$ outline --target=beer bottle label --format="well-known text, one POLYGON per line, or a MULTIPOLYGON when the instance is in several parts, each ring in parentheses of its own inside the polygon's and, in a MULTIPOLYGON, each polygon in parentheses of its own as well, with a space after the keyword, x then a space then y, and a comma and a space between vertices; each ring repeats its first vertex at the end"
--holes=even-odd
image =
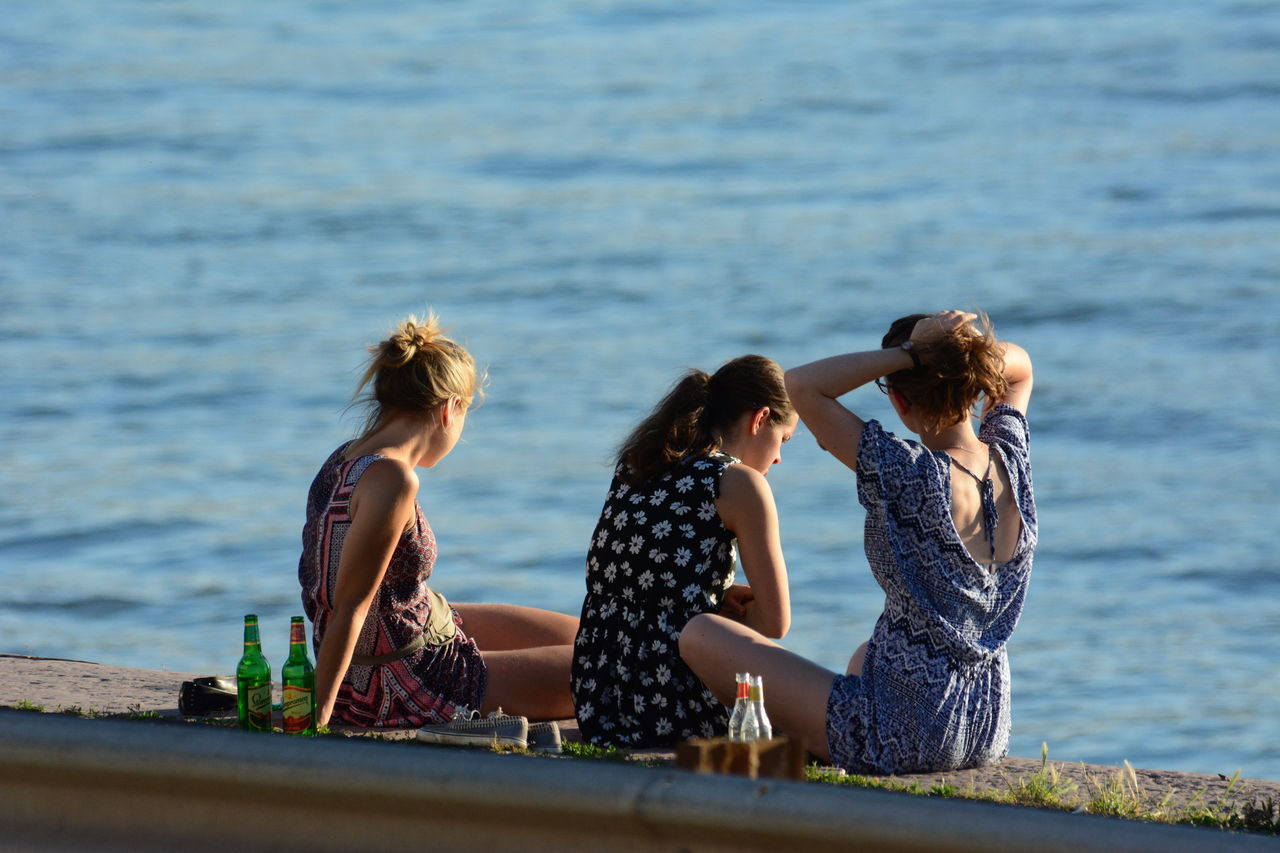
POLYGON ((286 685, 283 689, 283 728, 285 733, 294 734, 302 733, 311 727, 313 718, 313 691, 302 686, 286 685))
POLYGON ((254 728, 269 731, 272 727, 272 721, 271 684, 268 682, 263 684, 250 686, 246 692, 246 701, 250 726, 254 728))

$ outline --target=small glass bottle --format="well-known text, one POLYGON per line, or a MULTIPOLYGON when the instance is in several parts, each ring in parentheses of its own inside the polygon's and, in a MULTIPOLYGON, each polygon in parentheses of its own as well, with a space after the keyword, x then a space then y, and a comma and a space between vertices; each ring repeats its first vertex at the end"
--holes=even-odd
POLYGON ((755 718, 758 731, 758 740, 772 740, 772 727, 766 711, 763 696, 763 681, 762 676, 756 675, 751 680, 749 691, 750 705, 752 714, 755 718))
POLYGON ((258 616, 251 614, 244 617, 244 650, 237 666, 237 705, 239 724, 243 730, 272 732, 272 684, 269 664, 262 652, 259 633, 258 616))
POLYGON ((732 741, 741 741, 743 722, 748 714, 749 708, 749 673, 738 673, 735 675, 736 681, 736 697, 734 707, 728 723, 728 738, 732 741))
POLYGON ((756 711, 753 703, 750 698, 754 689, 754 679, 750 674, 746 674, 747 686, 747 697, 744 701, 745 709, 740 731, 739 740, 743 742, 755 741, 761 739, 760 716, 756 711))
POLYGON ((315 737, 316 733, 315 669, 308 656, 304 617, 296 616, 291 618, 289 656, 282 668, 282 722, 284 733, 289 734, 315 737))

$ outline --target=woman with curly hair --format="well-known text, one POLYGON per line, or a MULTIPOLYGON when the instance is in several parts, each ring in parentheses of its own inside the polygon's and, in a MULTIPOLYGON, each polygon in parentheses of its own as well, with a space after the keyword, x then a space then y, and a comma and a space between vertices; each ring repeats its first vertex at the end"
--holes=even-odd
POLYGON ((1031 362, 1023 348, 996 339, 986 318, 955 310, 932 315, 914 314, 893 322, 877 350, 834 356, 787 371, 786 386, 797 412, 821 445, 856 474, 859 501, 866 510, 865 550, 873 575, 885 593, 885 606, 868 641, 857 648, 844 674, 835 673, 785 650, 744 625, 710 614, 695 616, 681 633, 680 652, 691 668, 726 702, 733 696, 734 672, 762 674, 768 686, 766 705, 775 730, 804 739, 811 752, 854 773, 906 773, 960 769, 994 762, 1006 755, 1010 729, 1010 688, 1006 643, 1018 620, 1027 587, 1037 535, 1025 413, 1032 386, 1031 362), (837 398, 873 380, 886 392, 902 423, 918 440, 900 438, 844 407, 837 398), (983 402, 979 429, 974 429, 974 408, 983 402))

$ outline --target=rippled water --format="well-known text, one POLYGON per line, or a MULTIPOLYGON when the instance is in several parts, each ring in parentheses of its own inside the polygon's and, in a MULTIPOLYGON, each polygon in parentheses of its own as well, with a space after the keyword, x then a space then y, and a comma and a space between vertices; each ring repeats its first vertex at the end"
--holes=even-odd
MULTIPOLYGON (((551 0, 540 3, 114 3, 87 14, 78 2, 20 4, 0 25, 0 441, 7 450, 0 496, 0 650, 188 671, 227 672, 235 663, 242 614, 262 614, 269 658, 283 660, 288 616, 300 610, 294 570, 306 487, 318 464, 358 423, 344 413, 364 351, 399 315, 433 306, 490 370, 489 401, 470 418, 464 445, 424 479, 421 499, 440 537, 439 586, 449 598, 513 601, 577 612, 585 547, 606 487, 611 449, 683 368, 758 350, 788 364, 876 343, 888 321, 910 311, 981 306, 1037 360, 1032 422, 1042 540, 1027 608, 1013 643, 1015 753, 1081 760, 1280 778, 1280 681, 1276 676, 1280 567, 1273 547, 1280 485, 1280 240, 1280 8, 1270 2, 828 2, 660 3, 551 0)), ((869 632, 881 600, 865 564, 853 480, 802 432, 772 475, 792 577, 795 624, 786 644, 836 669, 869 632)), ((847 402, 865 415, 892 419, 879 393, 859 390, 847 402)))

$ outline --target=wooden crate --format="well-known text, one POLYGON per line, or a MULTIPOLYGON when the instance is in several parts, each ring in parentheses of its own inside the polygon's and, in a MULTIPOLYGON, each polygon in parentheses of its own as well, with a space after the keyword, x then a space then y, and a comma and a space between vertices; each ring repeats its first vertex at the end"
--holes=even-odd
POLYGON ((803 780, 806 751, 802 740, 780 736, 769 740, 746 742, 735 742, 725 738, 694 738, 677 745, 676 763, 679 768, 707 774, 733 774, 756 778, 764 777, 803 780))

